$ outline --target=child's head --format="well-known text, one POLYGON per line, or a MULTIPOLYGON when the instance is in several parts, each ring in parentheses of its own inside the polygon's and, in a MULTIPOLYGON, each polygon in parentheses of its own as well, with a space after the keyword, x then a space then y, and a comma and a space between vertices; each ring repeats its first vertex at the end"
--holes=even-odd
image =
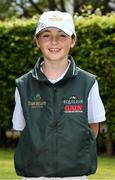
POLYGON ((74 47, 76 40, 76 36, 75 29, 73 21, 72 16, 68 13, 57 11, 50 11, 43 13, 40 18, 36 29, 35 36, 35 40, 38 48, 40 48, 44 59, 57 60, 67 59, 70 49, 74 47))
POLYGON ((75 28, 72 17, 69 13, 65 12, 55 11, 46 11, 48 12, 44 12, 41 16, 38 23, 35 34, 36 37, 43 29, 51 27, 57 28, 61 30, 67 34, 68 36, 72 36, 72 35, 76 36, 75 28))

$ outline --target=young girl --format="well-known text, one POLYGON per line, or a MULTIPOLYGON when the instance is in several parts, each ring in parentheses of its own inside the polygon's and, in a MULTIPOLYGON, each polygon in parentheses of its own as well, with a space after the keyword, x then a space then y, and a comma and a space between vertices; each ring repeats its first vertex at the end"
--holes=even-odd
POLYGON ((35 39, 37 47, 41 49, 42 55, 36 63, 34 68, 29 72, 16 80, 16 88, 15 97, 16 103, 13 115, 13 128, 16 130, 22 131, 20 139, 16 150, 14 159, 15 161, 15 168, 18 175, 23 177, 24 180, 35 180, 43 178, 58 179, 62 178, 67 179, 73 179, 86 180, 88 175, 95 173, 97 167, 96 138, 98 133, 99 123, 105 120, 105 111, 99 93, 97 80, 95 76, 77 67, 73 59, 69 54, 70 49, 74 47, 76 42, 76 34, 74 24, 71 15, 65 12, 53 11, 49 11, 42 14, 38 23, 35 34, 35 39))

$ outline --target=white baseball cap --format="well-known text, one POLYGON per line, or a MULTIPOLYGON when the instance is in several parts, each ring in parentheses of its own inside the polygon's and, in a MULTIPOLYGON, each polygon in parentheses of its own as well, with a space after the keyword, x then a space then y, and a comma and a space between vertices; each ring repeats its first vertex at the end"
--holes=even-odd
POLYGON ((61 30, 67 34, 67 35, 72 36, 74 34, 76 36, 75 28, 72 17, 69 13, 65 12, 55 11, 48 11, 46 12, 45 12, 40 16, 37 27, 35 32, 35 36, 36 36, 40 33, 39 32, 46 28, 53 27, 57 28, 61 30))

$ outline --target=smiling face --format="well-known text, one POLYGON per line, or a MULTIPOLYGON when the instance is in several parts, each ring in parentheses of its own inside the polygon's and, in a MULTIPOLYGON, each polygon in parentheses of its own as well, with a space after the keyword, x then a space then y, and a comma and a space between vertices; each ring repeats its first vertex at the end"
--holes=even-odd
POLYGON ((73 38, 69 36, 62 31, 57 28, 47 28, 45 29, 39 33, 39 34, 36 39, 37 46, 40 48, 44 58, 44 60, 53 61, 67 60, 69 51, 71 47, 72 49, 75 44, 75 38, 73 38))

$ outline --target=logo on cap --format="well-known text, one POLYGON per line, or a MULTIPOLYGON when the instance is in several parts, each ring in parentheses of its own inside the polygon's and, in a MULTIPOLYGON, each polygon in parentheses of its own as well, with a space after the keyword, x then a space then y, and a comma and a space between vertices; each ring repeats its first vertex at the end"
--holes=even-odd
POLYGON ((49 17, 49 20, 54 21, 63 21, 63 17, 59 16, 59 14, 55 14, 51 17, 49 17))

